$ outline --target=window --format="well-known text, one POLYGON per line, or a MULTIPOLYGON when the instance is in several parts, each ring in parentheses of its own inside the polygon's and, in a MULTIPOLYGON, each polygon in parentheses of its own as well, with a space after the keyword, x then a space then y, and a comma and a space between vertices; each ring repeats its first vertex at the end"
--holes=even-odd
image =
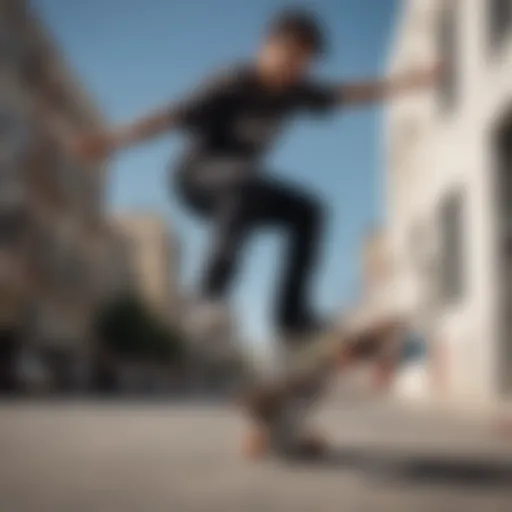
POLYGON ((464 242, 463 231, 463 196, 460 192, 451 195, 446 198, 441 205, 440 216, 440 262, 441 294, 443 299, 447 302, 453 302, 459 300, 464 292, 464 251, 463 246, 464 242))
POLYGON ((70 162, 69 177, 70 195, 73 199, 73 204, 82 212, 92 215, 100 209, 102 205, 102 185, 101 178, 96 169, 89 168, 75 163, 70 162))
POLYGON ((451 110, 457 100, 458 86, 457 59, 458 55, 458 49, 457 0, 450 0, 446 5, 441 12, 439 31, 439 52, 445 67, 442 80, 439 89, 441 107, 445 110, 451 110))
POLYGON ((6 20, 0 20, 0 61, 3 65, 7 64, 16 66, 17 63, 22 59, 24 48, 23 42, 21 41, 18 33, 14 27, 6 22, 6 20))
POLYGON ((26 213, 20 208, 16 209, 12 209, 5 211, 0 209, 0 248, 3 249, 7 247, 13 247, 19 244, 23 236, 27 231, 27 220, 26 213))
POLYGON ((60 114, 67 110, 68 104, 68 98, 63 86, 56 76, 49 76, 42 85, 41 94, 42 92, 42 98, 47 108, 53 111, 55 115, 60 114))
POLYGON ((27 11, 26 2, 14 1, 9 2, 3 2, 0 8, 0 13, 5 20, 9 23, 14 25, 16 28, 20 28, 25 22, 27 17, 27 11))
POLYGON ((488 0, 488 12, 489 28, 490 42, 493 49, 500 47, 508 34, 512 33, 512 0, 488 0))
POLYGON ((41 246, 38 254, 43 272, 54 287, 62 293, 75 293, 84 290, 87 285, 88 280, 86 275, 87 271, 84 259, 80 252, 80 248, 74 240, 70 240, 67 233, 57 233, 48 233, 37 241, 41 246))
POLYGON ((6 110, 0 111, 0 163, 5 164, 8 162, 12 164, 18 163, 19 159, 26 153, 30 137, 29 131, 25 121, 22 117, 6 110))
POLYGON ((45 61, 43 57, 38 51, 34 50, 27 54, 23 60, 21 67, 21 74, 23 79, 28 86, 36 88, 42 85, 46 77, 45 61))
POLYGON ((497 210, 499 231, 506 245, 509 245, 512 240, 512 134, 512 115, 510 114, 506 117, 504 122, 500 123, 499 128, 495 136, 494 147, 496 166, 495 189, 495 199, 497 210))
POLYGON ((411 260, 411 264, 413 268, 420 272, 424 272, 427 267, 430 263, 430 253, 428 245, 427 226, 425 223, 417 221, 410 227, 409 236, 409 245, 411 260))
POLYGON ((500 383, 506 393, 511 394, 512 388, 512 235, 512 111, 508 111, 498 122, 494 136, 493 150, 494 154, 494 223, 496 227, 496 278, 497 317, 499 329, 499 342, 500 366, 499 371, 500 383))

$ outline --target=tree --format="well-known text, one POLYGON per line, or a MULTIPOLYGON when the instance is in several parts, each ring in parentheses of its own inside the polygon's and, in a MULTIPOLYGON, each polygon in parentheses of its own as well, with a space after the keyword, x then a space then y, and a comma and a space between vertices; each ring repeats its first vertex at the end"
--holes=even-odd
POLYGON ((97 317, 96 330, 98 337, 101 341, 102 347, 112 354, 128 359, 151 362, 159 362, 175 364, 180 363, 184 355, 184 339, 178 329, 174 329, 166 325, 159 319, 155 317, 142 300, 135 296, 124 296, 118 298, 104 308, 97 317))

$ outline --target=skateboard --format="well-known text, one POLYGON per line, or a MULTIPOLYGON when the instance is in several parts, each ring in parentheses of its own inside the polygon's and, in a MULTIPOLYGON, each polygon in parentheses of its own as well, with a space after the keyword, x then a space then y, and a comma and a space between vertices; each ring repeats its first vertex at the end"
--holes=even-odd
POLYGON ((245 452, 254 457, 270 453, 289 452, 303 444, 309 454, 317 455, 323 451, 321 440, 310 437, 301 432, 301 423, 311 406, 321 398, 328 387, 329 380, 335 374, 338 367, 371 359, 396 348, 404 334, 404 325, 397 317, 380 318, 368 327, 349 326, 327 332, 312 340, 303 350, 299 350, 290 366, 290 370, 273 382, 261 383, 248 391, 242 398, 242 404, 253 424, 253 435, 249 439, 245 452))

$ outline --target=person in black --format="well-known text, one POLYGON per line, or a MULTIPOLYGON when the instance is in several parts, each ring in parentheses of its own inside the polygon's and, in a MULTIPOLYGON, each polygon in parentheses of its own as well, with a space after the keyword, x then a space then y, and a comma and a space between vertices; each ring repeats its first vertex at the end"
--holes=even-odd
POLYGON ((285 332, 303 332, 314 327, 318 322, 308 301, 308 286, 318 250, 323 222, 323 206, 317 198, 306 190, 278 180, 267 173, 262 158, 284 120, 297 111, 327 112, 337 104, 336 94, 330 88, 307 84, 298 84, 290 89, 271 91, 261 83, 256 69, 249 64, 240 65, 214 80, 172 111, 180 126, 193 133, 193 144, 184 156, 175 176, 178 191, 188 206, 213 221, 213 242, 202 279, 201 291, 204 297, 214 300, 225 296, 235 276, 240 253, 248 236, 260 227, 271 226, 285 230, 289 236, 289 248, 277 302, 275 323, 285 332))
POLYGON ((285 122, 297 114, 325 115, 342 106, 370 103, 435 84, 438 76, 437 68, 408 73, 393 79, 344 84, 321 83, 310 76, 310 71, 317 58, 325 52, 326 40, 318 22, 309 12, 287 11, 277 16, 271 24, 258 54, 253 61, 236 65, 208 80, 191 95, 132 124, 106 134, 92 134, 75 140, 74 149, 82 156, 88 158, 104 158, 114 151, 143 141, 175 128, 190 134, 190 142, 174 174, 176 186, 186 205, 212 222, 213 242, 202 279, 201 290, 204 297, 213 300, 225 297, 236 274, 240 254, 249 235, 264 226, 273 226, 286 232, 289 239, 289 250, 275 311, 275 325, 286 333, 305 333, 321 325, 309 299, 309 288, 315 265, 325 217, 324 206, 320 199, 304 188, 278 180, 266 171, 263 158, 285 122))

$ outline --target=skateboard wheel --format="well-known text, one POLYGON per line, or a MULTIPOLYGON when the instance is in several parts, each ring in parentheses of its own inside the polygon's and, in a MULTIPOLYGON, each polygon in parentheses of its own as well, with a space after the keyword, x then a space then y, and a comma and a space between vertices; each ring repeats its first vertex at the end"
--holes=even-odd
POLYGON ((320 436, 311 435, 303 437, 297 447, 297 455, 301 457, 308 458, 318 458, 323 456, 327 451, 327 444, 324 438, 320 436))
POLYGON ((267 430, 262 427, 258 428, 253 428, 244 439, 242 449, 244 456, 250 460, 257 460, 262 458, 268 454, 269 450, 269 436, 267 430))

